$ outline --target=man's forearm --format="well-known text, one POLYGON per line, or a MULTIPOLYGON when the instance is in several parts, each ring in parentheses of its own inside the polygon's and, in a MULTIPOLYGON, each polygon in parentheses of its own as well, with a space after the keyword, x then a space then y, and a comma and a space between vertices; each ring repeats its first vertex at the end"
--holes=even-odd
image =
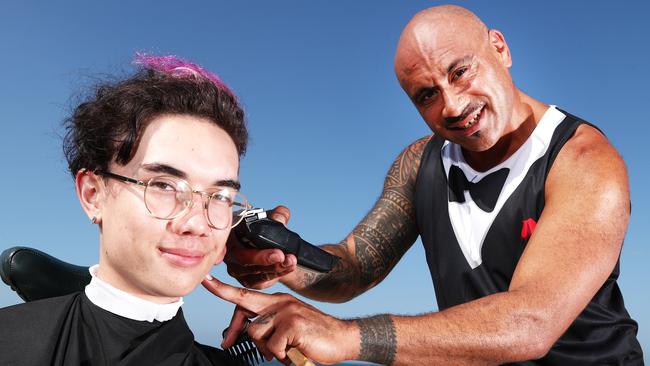
POLYGON ((331 302, 344 302, 356 296, 366 290, 361 284, 359 280, 360 276, 360 269, 357 262, 351 254, 345 242, 342 242, 337 245, 333 244, 321 246, 324 249, 340 258, 329 273, 319 273, 301 268, 286 276, 281 279, 283 283, 294 291, 302 295, 315 300, 331 302))
POLYGON ((521 305, 521 298, 517 294, 507 293, 499 293, 440 312, 414 316, 382 315, 356 320, 361 338, 359 348, 359 359, 389 365, 430 365, 434 364, 493 365, 541 357, 546 351, 549 344, 546 334, 545 322, 521 305))
POLYGON ((430 137, 425 137, 415 142, 402 151, 392 164, 385 179, 382 194, 374 206, 346 239, 339 244, 321 246, 326 250, 341 258, 329 274, 319 274, 300 269, 280 279, 285 285, 304 296, 317 300, 333 302, 341 302, 346 301, 362 293, 376 285, 386 276, 415 241, 418 235, 413 200, 414 188, 422 152, 430 137))

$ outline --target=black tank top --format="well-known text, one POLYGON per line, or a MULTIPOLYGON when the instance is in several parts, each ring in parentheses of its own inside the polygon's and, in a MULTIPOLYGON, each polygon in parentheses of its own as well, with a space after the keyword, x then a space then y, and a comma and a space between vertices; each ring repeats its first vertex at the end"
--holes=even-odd
MULTIPOLYGON (((499 292, 507 291, 515 268, 524 250, 544 207, 544 192, 546 178, 557 154, 579 125, 586 122, 551 106, 530 137, 515 154, 503 163, 485 172, 476 172, 465 163, 459 146, 434 136, 424 150, 416 183, 415 199, 417 221, 440 310, 499 292)), ((643 365, 642 350, 636 338, 638 326, 625 309, 622 296, 616 281, 619 274, 619 262, 601 289, 544 358, 535 361, 523 362, 518 365, 643 365)))

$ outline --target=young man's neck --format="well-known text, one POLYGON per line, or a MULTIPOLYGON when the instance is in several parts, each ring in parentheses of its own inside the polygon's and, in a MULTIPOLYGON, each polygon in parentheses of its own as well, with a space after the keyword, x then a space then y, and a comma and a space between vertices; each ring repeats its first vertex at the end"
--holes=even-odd
POLYGON ((85 294, 92 303, 105 310, 117 315, 134 320, 151 322, 155 320, 163 322, 172 318, 177 314, 178 310, 183 303, 182 298, 177 298, 176 301, 165 303, 159 303, 150 301, 122 290, 105 281, 98 275, 100 266, 91 266, 90 271, 92 278, 91 283, 85 289, 85 294))

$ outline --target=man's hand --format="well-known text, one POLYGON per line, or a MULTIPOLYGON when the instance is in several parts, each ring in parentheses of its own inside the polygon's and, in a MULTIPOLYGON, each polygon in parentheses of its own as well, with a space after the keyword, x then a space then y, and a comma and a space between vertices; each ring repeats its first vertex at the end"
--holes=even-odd
MULTIPOLYGON (((232 230, 227 245, 227 251, 224 261, 226 263, 228 273, 245 287, 257 289, 261 289, 269 287, 275 284, 282 277, 294 271, 297 267, 297 258, 292 254, 284 254, 280 249, 257 249, 248 247, 240 243, 232 230)), ((290 217, 290 213, 289 209, 283 206, 278 206, 271 213, 270 218, 286 225, 290 217)))
POLYGON ((248 327, 247 332, 265 358, 269 361, 274 357, 284 362, 287 358, 287 351, 291 348, 296 348, 309 358, 319 363, 330 364, 356 358, 359 351, 359 330, 354 321, 341 320, 328 315, 288 294, 278 293, 271 295, 227 285, 212 277, 201 282, 205 288, 218 297, 237 305, 228 330, 221 347, 227 348, 233 344, 248 318, 256 317, 248 327))

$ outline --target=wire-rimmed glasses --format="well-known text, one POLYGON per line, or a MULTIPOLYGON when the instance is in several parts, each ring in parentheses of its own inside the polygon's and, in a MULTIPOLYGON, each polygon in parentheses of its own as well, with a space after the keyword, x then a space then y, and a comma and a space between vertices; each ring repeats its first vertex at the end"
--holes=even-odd
POLYGON ((185 214, 192 206, 194 202, 193 195, 197 194, 201 195, 204 213, 209 224, 213 227, 221 230, 234 227, 242 220, 246 211, 251 208, 245 196, 232 187, 217 187, 209 192, 192 189, 188 182, 180 178, 169 176, 159 176, 143 181, 109 172, 97 170, 95 174, 144 187, 144 205, 151 216, 164 220, 172 220, 185 214))

